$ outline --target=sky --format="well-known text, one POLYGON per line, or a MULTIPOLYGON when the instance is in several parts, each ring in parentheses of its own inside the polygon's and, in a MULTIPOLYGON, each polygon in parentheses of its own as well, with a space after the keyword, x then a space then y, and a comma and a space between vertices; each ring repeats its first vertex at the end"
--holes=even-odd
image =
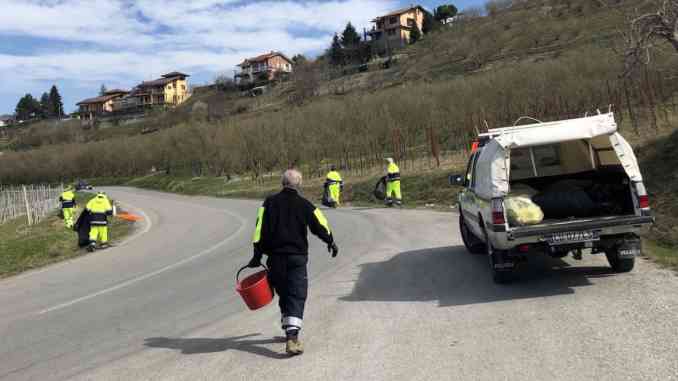
MULTIPOLYGON (((372 17, 412 4, 410 0, 107 0, 0 0, 0 114, 12 114, 19 99, 27 92, 38 98, 55 84, 59 89, 67 112, 75 111, 77 101, 98 95, 100 87, 129 89, 141 81, 154 79, 165 73, 179 71, 190 74, 189 84, 210 84, 218 74, 232 75, 236 65, 245 58, 276 50, 291 56, 301 53, 311 57, 321 53, 329 44, 334 33, 340 32, 349 20, 360 30, 369 27, 372 17)), ((444 3, 454 3, 459 9, 481 5, 485 0, 465 0, 437 1, 427 0, 417 3, 429 9, 444 3)))

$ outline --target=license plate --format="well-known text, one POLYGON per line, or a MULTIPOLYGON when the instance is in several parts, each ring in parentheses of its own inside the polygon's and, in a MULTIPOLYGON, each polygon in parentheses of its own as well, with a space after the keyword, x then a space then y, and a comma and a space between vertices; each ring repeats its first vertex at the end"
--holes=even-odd
POLYGON ((552 235, 544 237, 544 239, 548 244, 553 245, 558 245, 576 243, 595 241, 599 240, 599 236, 598 232, 590 231, 579 231, 577 232, 570 232, 556 233, 552 235))

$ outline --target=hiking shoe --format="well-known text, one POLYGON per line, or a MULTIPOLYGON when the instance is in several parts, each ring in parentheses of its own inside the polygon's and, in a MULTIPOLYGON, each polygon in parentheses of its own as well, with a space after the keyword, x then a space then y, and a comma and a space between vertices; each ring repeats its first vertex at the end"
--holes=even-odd
POLYGON ((302 343, 300 342, 298 338, 291 338, 286 340, 286 353, 292 356, 299 355, 303 353, 304 351, 302 343))
POLYGON ((96 246, 92 245, 88 245, 86 250, 91 253, 92 252, 94 252, 96 248, 96 246))

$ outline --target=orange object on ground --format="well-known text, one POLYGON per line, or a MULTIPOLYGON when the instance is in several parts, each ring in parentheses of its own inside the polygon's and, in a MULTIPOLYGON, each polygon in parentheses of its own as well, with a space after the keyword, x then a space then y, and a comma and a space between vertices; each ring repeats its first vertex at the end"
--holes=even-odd
POLYGON ((273 298, 273 293, 268 281, 267 273, 269 272, 265 269, 249 276, 240 281, 238 280, 240 273, 248 267, 246 266, 241 268, 236 275, 236 290, 241 296, 250 310, 256 310, 269 304, 273 298))
POLYGON ((118 212, 117 217, 125 220, 134 222, 142 220, 143 218, 140 216, 124 212, 123 213, 119 213, 118 212))

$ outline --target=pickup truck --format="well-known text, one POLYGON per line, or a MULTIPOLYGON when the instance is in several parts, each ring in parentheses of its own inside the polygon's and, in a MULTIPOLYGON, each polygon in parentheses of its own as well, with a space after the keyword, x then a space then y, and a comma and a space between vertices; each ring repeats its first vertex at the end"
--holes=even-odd
POLYGON ((649 200, 635 155, 629 143, 618 133, 613 113, 609 113, 583 118, 494 129, 478 136, 474 143, 465 175, 450 175, 450 184, 464 187, 458 196, 460 233, 468 252, 488 255, 493 280, 499 284, 513 280, 515 267, 539 252, 558 258, 572 254, 575 259, 581 259, 583 253, 605 254, 612 269, 616 272, 627 272, 633 269, 636 256, 641 255, 641 242, 639 234, 643 226, 654 222, 650 209, 649 200), (511 220, 505 208, 505 203, 515 189, 531 189, 535 200, 542 200, 543 219, 529 224, 519 224, 511 220))

